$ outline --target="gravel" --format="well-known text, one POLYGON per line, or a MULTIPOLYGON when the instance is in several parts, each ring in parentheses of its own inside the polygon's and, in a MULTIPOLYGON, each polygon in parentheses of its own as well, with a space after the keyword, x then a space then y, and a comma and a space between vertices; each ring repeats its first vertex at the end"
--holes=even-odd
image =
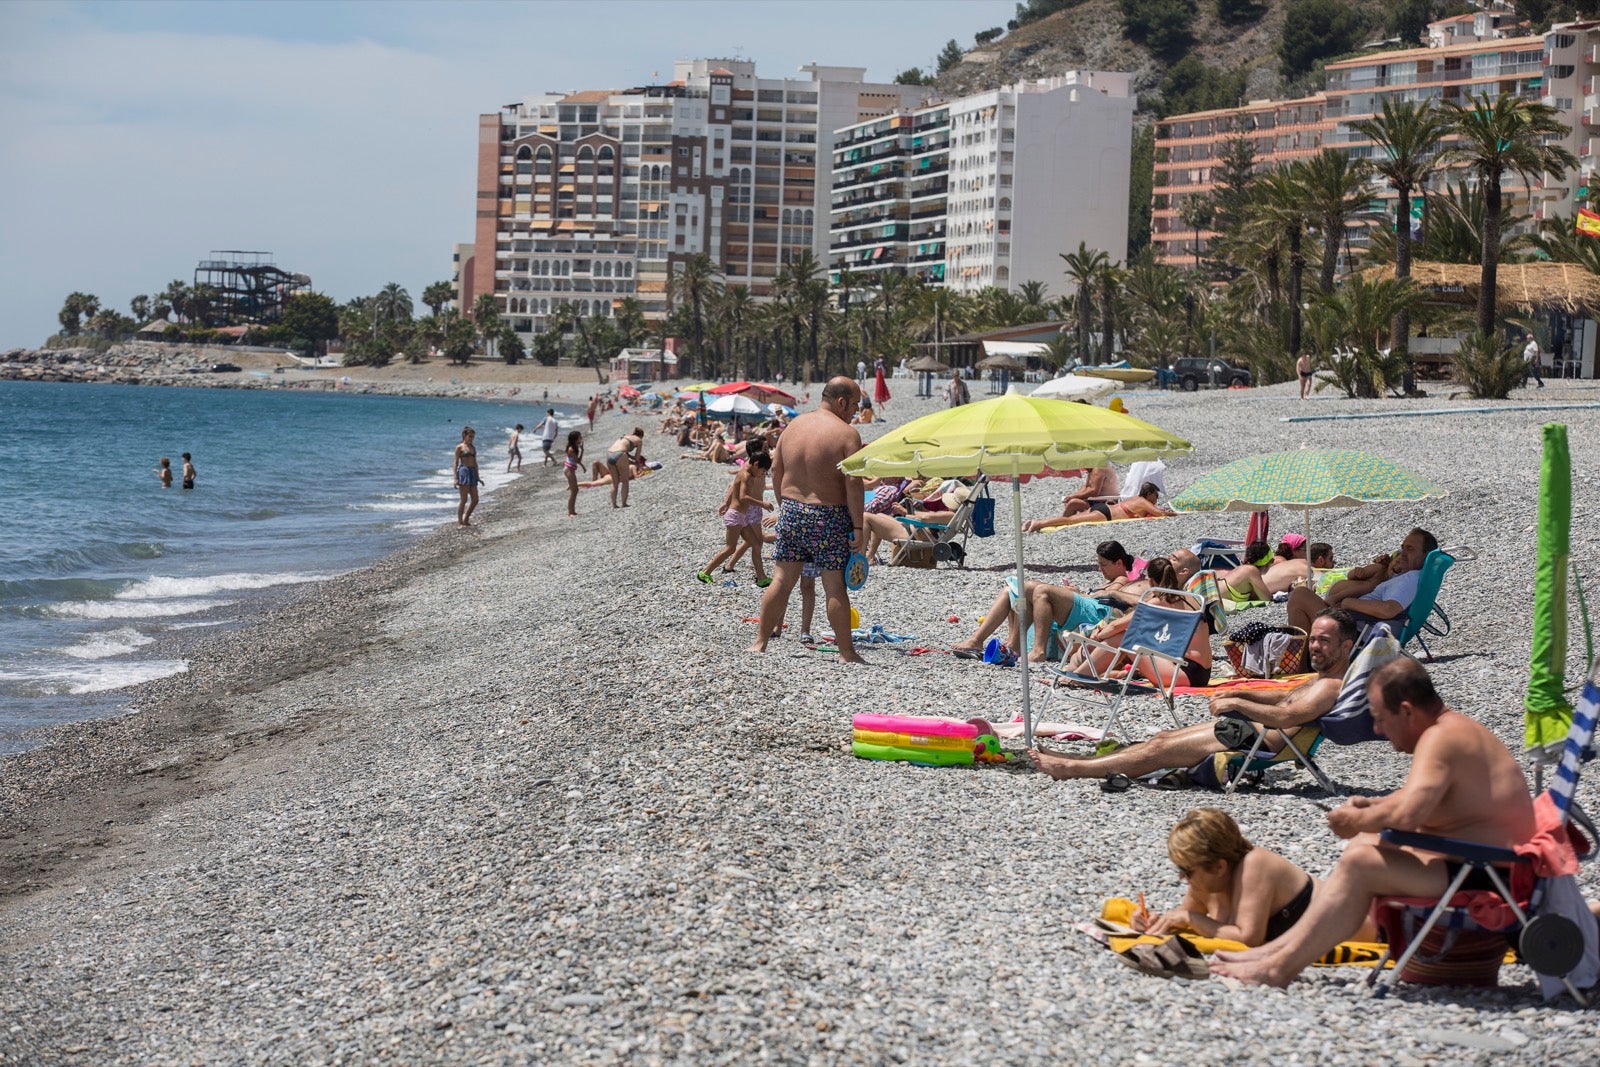
MULTIPOLYGON (((1235 798, 1137 789, 1121 796, 1008 768, 934 770, 859 761, 848 754, 852 712, 1008 716, 1018 704, 1016 670, 868 647, 868 667, 844 667, 783 637, 763 657, 746 652, 760 595, 745 564, 730 585, 702 586, 693 575, 722 539, 716 512, 729 470, 679 460, 666 437, 650 439, 667 472, 638 482, 625 512, 590 490, 569 522, 556 473, 538 470, 494 498, 474 531, 442 530, 414 549, 318 589, 205 648, 189 673, 144 688, 138 715, 61 729, 48 746, 0 764, 0 1063, 1044 1062, 1050 1060, 1167 1063, 1220 1054, 1280 1062, 1600 1061, 1593 1017, 1543 1005, 1526 968, 1506 967, 1500 991, 1405 989, 1381 1003, 1369 999, 1362 969, 1319 969, 1285 992, 1142 978, 1074 930, 1109 895, 1144 893, 1170 907, 1182 891, 1164 849, 1165 829, 1191 805, 1222 803, 1254 839, 1323 874, 1339 854, 1304 773, 1235 798)), ((1234 394, 1127 393, 1132 413, 1194 440, 1196 453, 1170 464, 1169 489, 1242 455, 1302 445, 1363 447, 1399 459, 1452 490, 1443 502, 1317 513, 1313 533, 1353 560, 1393 546, 1413 523, 1479 552, 1445 580, 1455 632, 1434 642, 1434 674, 1448 701, 1520 744, 1540 436, 1548 411, 1290 424, 1281 415, 1458 406, 1445 401, 1295 401, 1293 385, 1234 394)), ((1011 562, 1008 490, 1001 492, 999 537, 973 541, 966 570, 877 569, 855 600, 864 620, 942 648, 973 628, 1011 562)), ((1182 516, 1164 522, 1030 536, 1028 564, 1048 578, 1089 576, 1093 544, 1110 532, 1136 551, 1242 530, 1243 516, 1182 516)), ((1583 571, 1598 557, 1600 493, 1584 472, 1600 445, 1600 411, 1567 413, 1575 462, 1573 561, 1583 571)), ((1405 759, 1374 745, 1325 751, 1324 768, 1349 790, 1384 791, 1403 780, 1405 759)), ((1027 515, 1046 514, 1068 483, 1044 479, 1023 490, 1027 515)), ((1600 402, 1594 383, 1551 385, 1531 400, 1600 402)), ((909 398, 888 405, 889 426, 931 409, 909 398)), ((631 417, 620 416, 589 439, 595 452, 631 417)), ((1593 775, 1580 790, 1597 810, 1593 775)))

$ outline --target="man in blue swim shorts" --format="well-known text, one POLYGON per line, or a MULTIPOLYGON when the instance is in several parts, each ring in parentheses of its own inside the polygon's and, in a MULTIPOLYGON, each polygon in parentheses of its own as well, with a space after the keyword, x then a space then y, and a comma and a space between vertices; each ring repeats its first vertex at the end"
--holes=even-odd
POLYGON ((862 662, 851 642, 850 603, 843 572, 850 554, 865 543, 862 530, 863 495, 860 479, 846 477, 837 465, 861 447, 861 438, 849 422, 861 395, 856 381, 844 375, 830 380, 823 389, 820 409, 797 416, 783 433, 774 454, 770 481, 779 509, 773 558, 775 575, 763 598, 758 634, 751 651, 765 652, 769 637, 780 627, 792 591, 808 564, 818 567, 825 594, 827 618, 837 639, 840 662, 862 662))

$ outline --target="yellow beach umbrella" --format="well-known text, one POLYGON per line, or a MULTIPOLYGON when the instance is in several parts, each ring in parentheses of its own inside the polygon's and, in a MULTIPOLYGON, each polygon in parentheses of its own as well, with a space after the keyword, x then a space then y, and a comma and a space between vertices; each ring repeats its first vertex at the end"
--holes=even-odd
MULTIPOLYGON (((1003 477, 1011 479, 1016 575, 1020 591, 1024 582, 1021 488, 1022 477, 1157 458, 1190 451, 1192 444, 1144 421, 1108 409, 1054 399, 1006 394, 988 401, 942 410, 907 423, 845 459, 839 466, 847 475, 867 477, 1003 477)), ((1023 714, 1027 746, 1032 746, 1028 659, 1025 653, 1019 656, 1023 689, 1023 714)), ((1022 598, 1020 632, 1026 633, 1029 625, 1027 600, 1022 598)))

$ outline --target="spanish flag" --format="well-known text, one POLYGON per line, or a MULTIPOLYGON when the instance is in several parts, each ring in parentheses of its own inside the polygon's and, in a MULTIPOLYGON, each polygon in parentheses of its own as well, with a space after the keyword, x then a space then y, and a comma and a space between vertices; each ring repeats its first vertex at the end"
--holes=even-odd
POLYGON ((1600 237, 1600 214, 1584 208, 1579 208, 1575 224, 1576 233, 1592 237, 1600 237))

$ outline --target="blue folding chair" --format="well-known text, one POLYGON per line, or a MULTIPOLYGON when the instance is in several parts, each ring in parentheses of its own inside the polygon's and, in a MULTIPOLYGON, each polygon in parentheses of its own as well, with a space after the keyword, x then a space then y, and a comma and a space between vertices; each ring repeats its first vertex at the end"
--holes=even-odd
MULTIPOLYGON (((1391 971, 1384 971, 1382 961, 1369 979, 1377 996, 1383 996, 1417 955, 1424 939, 1437 925, 1450 932, 1438 956, 1446 957, 1455 931, 1478 931, 1512 936, 1522 960, 1538 974, 1547 1000, 1566 990, 1582 1008, 1589 1004, 1582 990, 1600 980, 1600 936, 1571 875, 1538 878, 1530 860, 1513 850, 1437 836, 1389 829, 1381 832, 1384 843, 1442 854, 1461 866, 1439 900, 1421 903, 1413 898, 1379 898, 1375 912, 1406 924, 1401 932, 1407 943, 1391 971), (1487 879, 1514 919, 1506 926, 1484 926, 1485 909, 1472 907, 1472 894, 1461 894, 1464 883, 1475 873, 1487 879), (1531 890, 1520 896, 1511 887, 1518 882, 1531 883, 1531 890), (1419 929, 1412 920, 1425 914, 1419 929)), ((1581 861, 1595 855, 1595 828, 1572 799, 1583 762, 1593 758, 1593 737, 1600 710, 1600 663, 1597 659, 1583 690, 1550 788, 1545 792, 1581 861), (1587 831, 1588 837, 1571 829, 1575 825, 1587 831)))
MULTIPOLYGON (((1476 557, 1469 549, 1457 548, 1449 552, 1437 548, 1428 554, 1422 566, 1417 589, 1411 603, 1401 615, 1387 621, 1403 649, 1414 640, 1419 644, 1427 660, 1431 661, 1433 657, 1424 637, 1424 633, 1439 637, 1448 636, 1453 625, 1437 601, 1446 571, 1458 560, 1470 560, 1476 557)), ((1363 632, 1358 642, 1358 648, 1364 645, 1372 631, 1370 624, 1363 632)))
POLYGON ((1068 662, 1081 650, 1091 666, 1082 672, 1045 666, 1041 672, 1066 699, 1089 704, 1109 713, 1103 736, 1112 737, 1121 713, 1122 704, 1129 696, 1158 696, 1164 701, 1174 726, 1181 725, 1175 710, 1174 689, 1185 677, 1182 670, 1186 652, 1206 610, 1204 599, 1197 593, 1152 587, 1143 594, 1127 623, 1120 645, 1109 645, 1079 633, 1064 631, 1061 635, 1064 651, 1063 662, 1068 662), (1095 653, 1110 653, 1110 660, 1096 671, 1092 666, 1095 653), (1176 600, 1190 606, 1175 607, 1154 598, 1176 600))

